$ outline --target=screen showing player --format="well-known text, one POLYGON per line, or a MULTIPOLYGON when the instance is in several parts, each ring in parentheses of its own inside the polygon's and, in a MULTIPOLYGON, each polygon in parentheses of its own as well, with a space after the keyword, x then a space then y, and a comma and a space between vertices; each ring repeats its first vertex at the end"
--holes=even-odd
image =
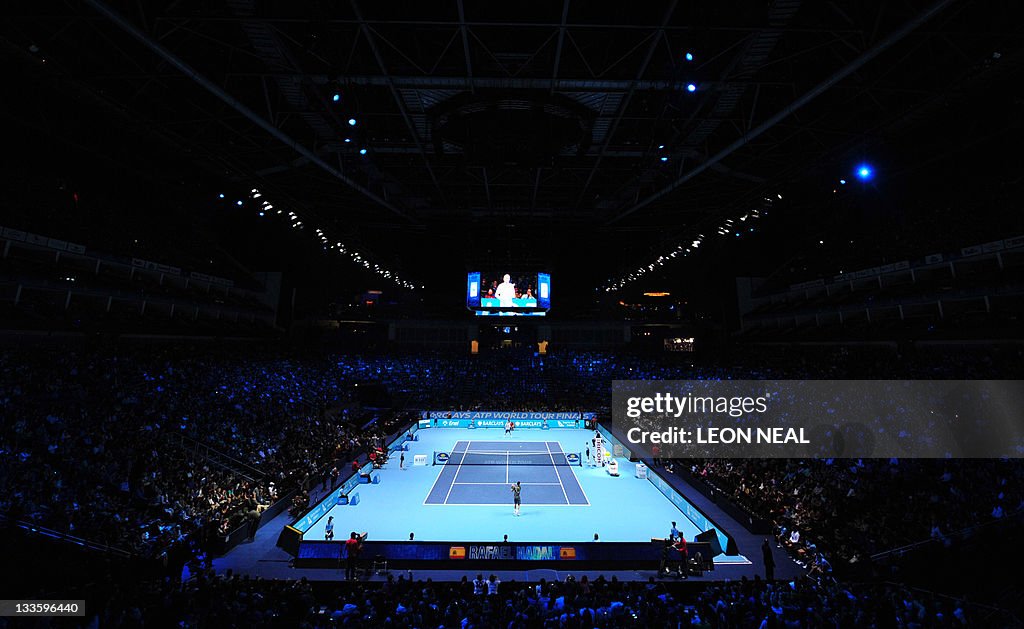
POLYGON ((480 315, 506 316, 543 315, 550 307, 550 275, 546 273, 527 273, 511 271, 469 272, 467 280, 467 307, 480 315))

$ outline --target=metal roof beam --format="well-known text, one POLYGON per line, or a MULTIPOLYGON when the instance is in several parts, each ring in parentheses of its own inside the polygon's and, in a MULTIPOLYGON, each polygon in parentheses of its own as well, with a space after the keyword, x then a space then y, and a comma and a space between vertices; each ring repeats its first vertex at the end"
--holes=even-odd
POLYGON ((306 147, 282 131, 199 72, 136 26, 126 18, 100 0, 85 0, 88 5, 111 21, 124 31, 216 97, 277 139, 319 167, 347 185, 409 222, 416 223, 415 219, 381 197, 348 177, 336 168, 330 165, 306 147))
POLYGON ((581 190, 576 203, 577 207, 581 204, 590 184, 597 172, 604 154, 611 142, 614 134, 629 105, 636 88, 636 84, 643 76, 661 40, 664 30, 676 8, 678 0, 672 0, 664 16, 659 28, 652 35, 651 44, 634 80, 630 82, 630 86, 625 95, 620 106, 618 114, 608 129, 598 158, 581 190))
POLYGON ((604 222, 606 226, 614 224, 677 189, 685 183, 745 145, 825 92, 846 77, 855 72, 878 55, 899 41, 951 4, 957 0, 938 0, 938 1, 867 50, 854 60, 820 83, 756 127, 708 159, 679 177, 666 186, 604 222))
POLYGON ((416 127, 410 117, 400 93, 389 75, 382 56, 376 43, 374 34, 367 23, 363 21, 361 12, 356 0, 351 0, 351 5, 356 16, 360 21, 360 26, 373 54, 377 64, 385 79, 403 119, 414 142, 421 155, 422 159, 442 203, 446 203, 445 194, 430 163, 429 158, 424 149, 416 127))

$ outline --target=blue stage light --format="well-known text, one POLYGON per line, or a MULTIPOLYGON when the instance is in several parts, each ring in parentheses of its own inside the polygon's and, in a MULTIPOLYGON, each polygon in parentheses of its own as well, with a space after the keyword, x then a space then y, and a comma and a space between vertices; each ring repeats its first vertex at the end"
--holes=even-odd
POLYGON ((664 156, 660 158, 661 163, 662 162, 666 162, 668 161, 668 157, 664 156))
POLYGON ((239 200, 235 202, 237 206, 241 206, 243 205, 243 201, 242 200, 239 200))
POLYGON ((348 137, 344 138, 344 142, 346 143, 350 143, 351 142, 351 138, 346 138, 348 137))
POLYGON ((693 55, 691 52, 687 52, 685 55, 686 62, 687 61, 693 61, 693 55))
POLYGON ((334 93, 332 96, 332 101, 336 103, 340 101, 341 95, 338 93, 334 93))
POLYGON ((225 198, 225 194, 223 193, 221 193, 217 196, 221 199, 223 199, 225 198))
POLYGON ((350 126, 354 126, 358 123, 357 122, 355 118, 352 118, 348 119, 348 123, 350 126))
POLYGON ((365 155, 367 153, 367 149, 363 148, 359 150, 359 154, 361 155, 365 155))
POLYGON ((856 173, 857 177, 863 181, 869 181, 873 176, 873 169, 867 164, 862 164, 857 167, 856 173))
POLYGON ((696 91, 696 85, 692 83, 691 83, 687 85, 687 90, 692 93, 696 91))
POLYGON ((839 182, 842 185, 844 185, 848 182, 844 179, 840 179, 839 182))

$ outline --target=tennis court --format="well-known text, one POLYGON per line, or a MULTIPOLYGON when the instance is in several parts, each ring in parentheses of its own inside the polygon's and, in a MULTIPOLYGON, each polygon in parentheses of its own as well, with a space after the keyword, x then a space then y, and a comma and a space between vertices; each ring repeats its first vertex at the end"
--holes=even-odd
POLYGON ((471 441, 461 440, 456 442, 450 452, 434 452, 434 462, 443 466, 424 501, 425 505, 506 506, 512 504, 511 483, 521 482, 523 504, 555 506, 589 506, 589 501, 573 470, 581 464, 579 453, 565 453, 558 441, 471 441))
MULTIPOLYGON (((621 476, 612 477, 606 469, 586 465, 585 450, 592 447, 593 431, 581 429, 521 430, 504 437, 502 428, 432 428, 416 432, 417 440, 409 443, 404 470, 399 468, 397 452, 381 470, 374 470, 381 482, 357 486, 358 502, 331 507, 306 533, 307 539, 323 539, 327 515, 334 516, 336 528, 346 535, 351 531, 368 531, 373 540, 408 540, 411 532, 417 541, 501 542, 506 534, 510 542, 588 542, 597 534, 603 542, 637 542, 666 536, 674 521, 690 541, 702 531, 649 480, 635 477, 635 464, 620 457, 621 476), (513 498, 509 485, 518 480, 523 484, 521 517, 513 517, 513 498), (414 463, 418 454, 423 461, 414 463)), ((716 562, 747 559, 718 556, 716 562)))

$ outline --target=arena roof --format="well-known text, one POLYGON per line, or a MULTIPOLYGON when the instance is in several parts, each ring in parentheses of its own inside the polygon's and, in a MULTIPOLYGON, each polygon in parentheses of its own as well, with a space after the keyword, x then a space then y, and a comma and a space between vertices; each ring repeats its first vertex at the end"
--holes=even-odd
MULTIPOLYGON (((1021 52, 1024 7, 1015 2, 805 2, 799 0, 637 3, 531 2, 299 2, 241 0, 147 3, 76 0, 7 4, 0 37, 4 56, 20 62, 9 102, 20 99, 32 107, 8 108, 8 121, 55 134, 68 132, 54 120, 53 90, 73 91, 119 113, 121 133, 108 138, 112 145, 145 134, 172 155, 205 173, 205 182, 257 188, 339 240, 356 240, 377 260, 429 285, 437 249, 455 253, 458 267, 503 264, 556 267, 572 273, 590 291, 672 246, 783 193, 819 204, 805 189, 826 190, 861 157, 880 154, 910 182, 916 169, 978 142, 1002 142, 1019 129, 1021 52)), ((95 140, 89 150, 112 150, 95 140)))

